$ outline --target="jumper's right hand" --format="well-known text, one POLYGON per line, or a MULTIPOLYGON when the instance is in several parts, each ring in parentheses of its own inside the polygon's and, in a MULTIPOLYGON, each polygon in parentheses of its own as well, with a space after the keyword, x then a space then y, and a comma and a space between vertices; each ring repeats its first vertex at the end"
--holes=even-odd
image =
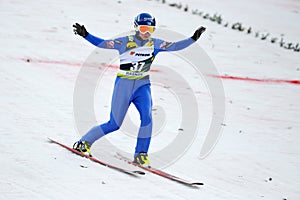
POLYGON ((75 34, 77 34, 85 38, 86 36, 87 38, 88 33, 85 27, 83 26, 85 25, 81 25, 77 23, 76 22, 73 26, 74 28, 73 30, 75 34))

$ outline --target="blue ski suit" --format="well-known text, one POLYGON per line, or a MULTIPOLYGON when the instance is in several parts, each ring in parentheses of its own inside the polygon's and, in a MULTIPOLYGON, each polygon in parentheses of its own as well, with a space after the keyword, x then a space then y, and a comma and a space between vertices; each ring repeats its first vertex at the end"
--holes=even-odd
POLYGON ((159 52, 170 51, 177 51, 186 48, 195 42, 191 37, 177 42, 167 42, 160 39, 152 38, 143 41, 137 34, 108 40, 104 40, 89 33, 85 39, 94 45, 100 48, 111 49, 118 50, 120 57, 120 67, 115 82, 111 105, 110 121, 96 126, 89 130, 80 140, 92 144, 103 136, 119 129, 125 117, 127 111, 131 103, 133 103, 139 112, 141 121, 135 151, 135 156, 141 152, 148 152, 151 139, 152 129, 152 101, 150 83, 149 77, 150 67, 155 57, 159 52))

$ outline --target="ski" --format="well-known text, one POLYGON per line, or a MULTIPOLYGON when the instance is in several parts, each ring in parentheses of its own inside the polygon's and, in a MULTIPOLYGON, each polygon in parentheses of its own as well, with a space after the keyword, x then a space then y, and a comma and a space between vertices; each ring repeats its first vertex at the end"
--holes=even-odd
POLYGON ((96 163, 100 164, 104 166, 115 170, 132 176, 145 175, 145 172, 137 170, 135 171, 133 171, 126 169, 113 165, 110 164, 100 160, 94 157, 92 157, 85 155, 78 151, 72 148, 57 141, 50 138, 47 139, 51 140, 49 141, 56 144, 70 151, 75 154, 86 158, 96 163))
POLYGON ((117 153, 116 157, 119 159, 124 161, 128 163, 129 164, 136 166, 144 170, 160 176, 184 185, 192 187, 203 185, 205 184, 201 182, 194 182, 186 180, 163 171, 152 167, 147 167, 139 165, 134 163, 129 159, 119 153, 117 153))

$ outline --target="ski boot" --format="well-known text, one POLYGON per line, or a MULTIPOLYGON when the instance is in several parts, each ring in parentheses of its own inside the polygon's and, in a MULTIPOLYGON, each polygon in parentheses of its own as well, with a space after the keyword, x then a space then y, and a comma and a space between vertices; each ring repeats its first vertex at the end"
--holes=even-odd
POLYGON ((73 146, 73 150, 74 149, 78 151, 87 156, 88 156, 92 157, 90 147, 91 149, 91 144, 85 141, 77 141, 79 142, 75 142, 73 146))
POLYGON ((136 165, 140 165, 146 167, 150 167, 150 163, 148 159, 148 154, 144 152, 139 153, 137 156, 135 156, 133 163, 138 164, 136 165))

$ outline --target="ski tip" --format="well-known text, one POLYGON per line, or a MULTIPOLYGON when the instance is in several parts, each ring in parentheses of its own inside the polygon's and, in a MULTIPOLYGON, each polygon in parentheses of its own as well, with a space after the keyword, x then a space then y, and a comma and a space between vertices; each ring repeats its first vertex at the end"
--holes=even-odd
POLYGON ((132 171, 135 173, 141 175, 145 175, 147 173, 140 171, 132 171))
POLYGON ((205 183, 197 182, 193 182, 185 184, 193 188, 199 188, 199 186, 203 186, 204 184, 205 183))
POLYGON ((204 183, 199 182, 195 182, 190 185, 204 185, 204 183))

